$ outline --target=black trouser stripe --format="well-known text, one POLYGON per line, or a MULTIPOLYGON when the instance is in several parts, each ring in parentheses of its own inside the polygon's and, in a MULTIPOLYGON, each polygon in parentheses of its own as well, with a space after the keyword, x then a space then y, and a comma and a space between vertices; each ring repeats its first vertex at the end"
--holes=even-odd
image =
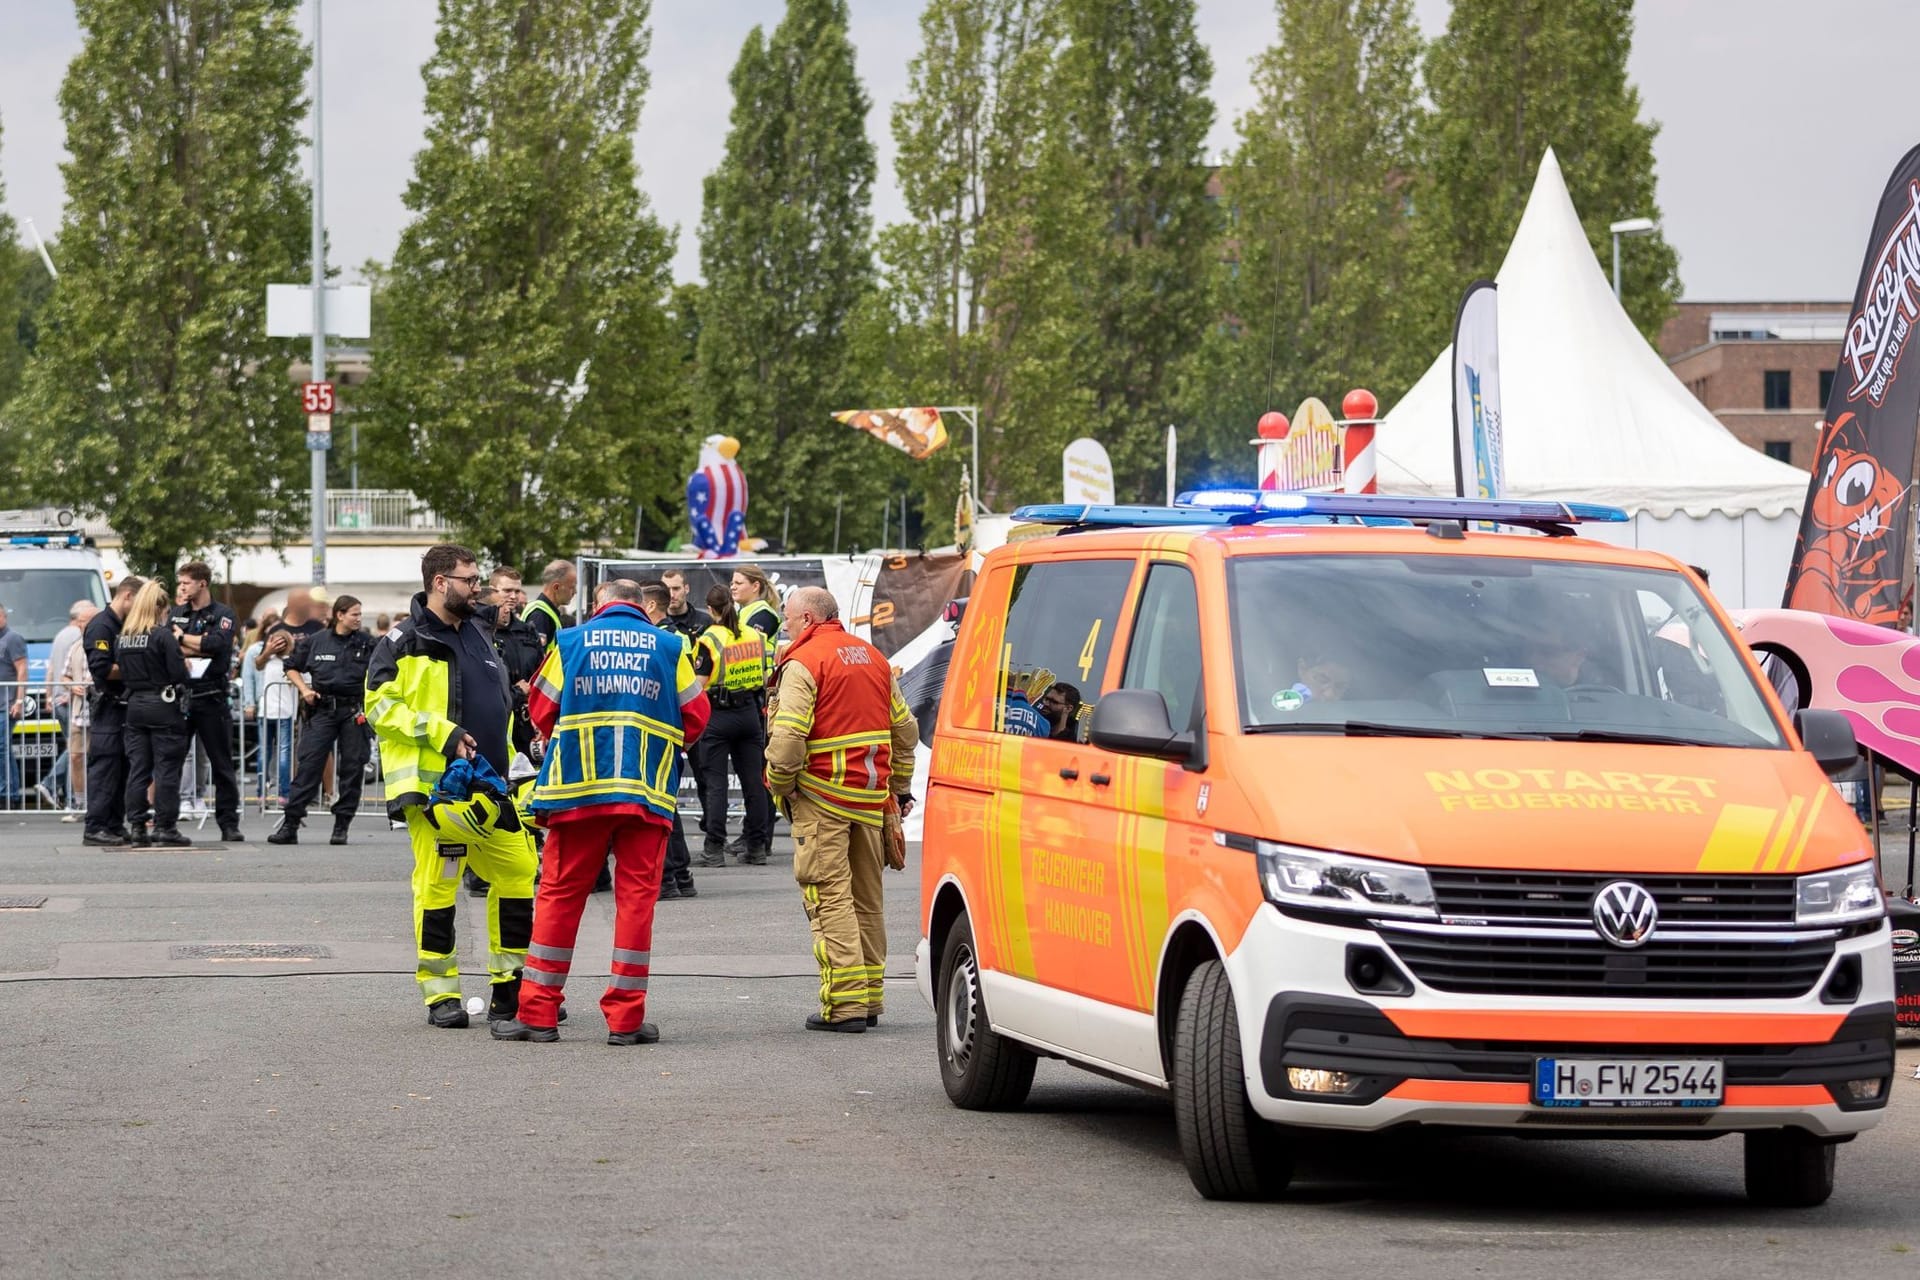
MULTIPOLYGON (((453 952, 455 944, 455 907, 449 906, 441 908, 429 909, 422 912, 420 934, 420 950, 444 955, 453 952)), ((502 903, 503 918, 506 904, 502 903)))

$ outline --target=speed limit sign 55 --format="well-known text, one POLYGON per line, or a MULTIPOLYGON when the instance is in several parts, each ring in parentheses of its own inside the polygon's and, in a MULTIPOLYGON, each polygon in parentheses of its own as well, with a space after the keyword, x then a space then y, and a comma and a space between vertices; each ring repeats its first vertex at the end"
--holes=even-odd
POLYGON ((302 388, 302 411, 307 414, 332 414, 335 410, 335 386, 329 382, 306 382, 302 388))

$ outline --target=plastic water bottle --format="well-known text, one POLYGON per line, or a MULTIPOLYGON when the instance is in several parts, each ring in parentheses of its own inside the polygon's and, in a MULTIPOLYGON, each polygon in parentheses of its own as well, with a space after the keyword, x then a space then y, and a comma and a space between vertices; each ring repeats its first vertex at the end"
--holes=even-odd
POLYGON ((480 1016, 486 1008, 486 1002, 479 996, 467 997, 465 1004, 466 1011, 471 1016, 480 1016))

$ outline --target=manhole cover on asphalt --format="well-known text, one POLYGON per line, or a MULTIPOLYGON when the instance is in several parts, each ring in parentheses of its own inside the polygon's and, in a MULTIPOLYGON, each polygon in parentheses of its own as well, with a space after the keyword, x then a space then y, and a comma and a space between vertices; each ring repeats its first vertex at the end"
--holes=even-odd
POLYGON ((0 896, 0 910, 28 910, 37 909, 45 905, 48 900, 46 896, 0 896))
POLYGON ((181 944, 170 947, 170 958, 224 961, 267 961, 329 959, 332 955, 328 947, 311 944, 278 944, 244 943, 240 944, 181 944))

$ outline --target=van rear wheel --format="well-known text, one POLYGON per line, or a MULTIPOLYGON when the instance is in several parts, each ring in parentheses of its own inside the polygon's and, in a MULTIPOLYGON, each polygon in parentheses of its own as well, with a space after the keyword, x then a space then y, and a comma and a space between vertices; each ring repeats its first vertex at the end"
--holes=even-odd
POLYGON ((1037 1064, 1035 1053, 992 1030, 987 1019, 981 992, 979 968, 968 916, 963 913, 952 925, 943 944, 936 991, 936 1035, 943 1085, 951 1101, 963 1109, 998 1110, 1018 1107, 1029 1093, 1037 1064))
POLYGON ((1207 960, 1196 967, 1180 997, 1175 1033, 1172 1089, 1180 1147, 1187 1170, 1196 1189, 1206 1198, 1225 1200, 1267 1199, 1282 1193, 1292 1177, 1292 1147, 1280 1129, 1256 1114, 1247 1095, 1239 1025, 1230 983, 1219 960, 1207 960))
POLYGON ((1752 1203, 1770 1207, 1814 1207, 1825 1203, 1833 1192, 1837 1145, 1798 1128, 1746 1133, 1744 1159, 1746 1194, 1752 1203))

